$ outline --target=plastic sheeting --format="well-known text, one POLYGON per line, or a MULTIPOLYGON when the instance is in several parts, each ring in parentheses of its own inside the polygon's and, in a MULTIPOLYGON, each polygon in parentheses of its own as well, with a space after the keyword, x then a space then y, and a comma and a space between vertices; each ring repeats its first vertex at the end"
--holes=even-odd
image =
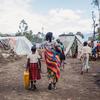
POLYGON ((62 36, 58 38, 62 41, 63 45, 64 43, 65 51, 66 56, 67 55, 71 49, 72 46, 76 38, 78 45, 78 52, 81 51, 82 45, 82 41, 83 43, 82 39, 79 38, 75 35, 71 35, 73 36, 70 35, 68 36, 62 36))
POLYGON ((19 37, 0 37, 0 40, 8 39, 9 40, 9 44, 11 48, 12 49, 19 55, 26 55, 30 53, 31 51, 32 44, 26 37, 22 36, 17 36, 19 37))
POLYGON ((63 36, 61 38, 60 36, 60 40, 63 42, 65 49, 65 54, 67 55, 75 39, 75 36, 63 36))
POLYGON ((30 53, 31 51, 32 43, 25 37, 20 37, 22 38, 18 38, 16 42, 15 52, 19 55, 26 55, 30 53))

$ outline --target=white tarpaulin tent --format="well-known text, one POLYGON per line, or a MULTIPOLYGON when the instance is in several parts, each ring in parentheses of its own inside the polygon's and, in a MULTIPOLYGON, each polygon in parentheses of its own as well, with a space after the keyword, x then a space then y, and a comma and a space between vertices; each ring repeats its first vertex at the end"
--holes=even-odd
POLYGON ((2 40, 6 40, 4 39, 9 40, 9 44, 12 49, 14 49, 15 52, 19 55, 26 55, 31 52, 32 43, 25 37, 23 36, 19 36, 15 37, 0 37, 0 42, 2 40))
POLYGON ((65 49, 65 53, 66 55, 73 52, 70 52, 73 47, 75 52, 76 46, 78 46, 78 53, 81 51, 82 47, 82 45, 83 41, 81 37, 77 35, 73 35, 65 34, 64 35, 60 35, 59 38, 64 45, 65 49))

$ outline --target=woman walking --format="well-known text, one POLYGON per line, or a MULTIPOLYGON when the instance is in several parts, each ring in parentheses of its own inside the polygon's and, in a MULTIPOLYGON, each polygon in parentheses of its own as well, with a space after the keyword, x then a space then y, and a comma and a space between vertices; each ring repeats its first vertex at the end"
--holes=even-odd
POLYGON ((54 89, 56 89, 56 82, 57 84, 59 77, 60 79, 60 68, 59 70, 60 64, 61 63, 59 58, 60 57, 56 55, 55 46, 54 48, 55 44, 52 40, 52 35, 54 35, 50 32, 49 31, 46 35, 45 51, 46 52, 44 52, 46 64, 47 66, 47 70, 49 83, 48 88, 49 90, 54 89))

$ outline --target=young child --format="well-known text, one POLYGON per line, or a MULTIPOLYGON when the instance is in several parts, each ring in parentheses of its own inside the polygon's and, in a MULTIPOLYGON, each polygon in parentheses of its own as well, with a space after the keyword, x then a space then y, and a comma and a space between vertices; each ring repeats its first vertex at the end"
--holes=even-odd
POLYGON ((64 70, 64 63, 65 57, 64 50, 64 46, 62 42, 58 39, 56 40, 57 42, 58 47, 57 45, 56 47, 56 51, 58 54, 60 58, 61 62, 61 70, 64 70))
POLYGON ((36 88, 36 80, 37 80, 41 79, 40 70, 41 70, 39 65, 39 61, 40 57, 38 53, 36 51, 36 46, 34 46, 31 48, 32 54, 28 55, 27 58, 28 58, 27 63, 27 69, 25 70, 29 70, 30 84, 30 88, 28 89, 32 90, 35 90, 36 88))
POLYGON ((91 54, 91 48, 89 47, 87 42, 84 42, 83 45, 82 52, 81 57, 82 55, 83 66, 81 70, 81 73, 82 75, 85 69, 87 73, 89 68, 90 68, 89 65, 89 54, 91 54))

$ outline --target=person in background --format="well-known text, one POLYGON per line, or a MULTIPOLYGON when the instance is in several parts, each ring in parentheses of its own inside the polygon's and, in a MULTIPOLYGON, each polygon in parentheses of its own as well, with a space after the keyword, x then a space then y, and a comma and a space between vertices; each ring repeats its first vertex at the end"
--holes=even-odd
POLYGON ((32 53, 31 54, 27 56, 27 66, 26 70, 29 70, 30 84, 30 88, 28 89, 33 90, 37 89, 36 86, 36 81, 41 79, 40 71, 41 69, 38 63, 39 63, 40 56, 39 55, 36 51, 36 46, 33 46, 31 49, 32 53))
POLYGON ((94 44, 92 48, 92 56, 96 61, 97 55, 96 57, 97 47, 97 41, 94 41, 94 44))
POLYGON ((97 44, 97 55, 99 59, 100 56, 100 41, 98 41, 97 44))
POLYGON ((82 75, 85 69, 87 73, 89 68, 90 68, 89 65, 89 56, 91 53, 91 48, 89 47, 87 42, 84 42, 83 45, 82 52, 81 53, 83 65, 81 71, 81 73, 82 75))
POLYGON ((60 79, 60 68, 59 70, 60 64, 60 60, 58 56, 59 55, 56 55, 55 51, 56 53, 54 46, 54 45, 55 44, 52 40, 53 35, 52 37, 53 33, 52 32, 48 32, 46 35, 46 43, 44 45, 45 50, 44 51, 45 60, 47 67, 48 79, 49 83, 48 88, 49 90, 56 89, 56 82, 57 84, 59 77, 60 79))

